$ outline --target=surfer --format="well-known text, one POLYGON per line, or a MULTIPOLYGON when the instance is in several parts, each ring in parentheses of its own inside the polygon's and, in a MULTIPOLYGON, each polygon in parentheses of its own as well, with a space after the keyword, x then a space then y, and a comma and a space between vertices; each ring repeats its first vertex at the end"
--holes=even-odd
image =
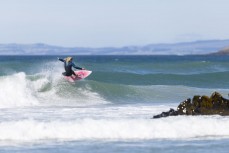
POLYGON ((72 67, 73 67, 80 70, 86 70, 83 68, 79 67, 74 64, 73 59, 72 57, 68 57, 64 59, 62 59, 58 57, 57 59, 60 61, 64 62, 64 64, 65 72, 61 73, 65 76, 69 76, 73 75, 77 76, 72 69, 72 67))

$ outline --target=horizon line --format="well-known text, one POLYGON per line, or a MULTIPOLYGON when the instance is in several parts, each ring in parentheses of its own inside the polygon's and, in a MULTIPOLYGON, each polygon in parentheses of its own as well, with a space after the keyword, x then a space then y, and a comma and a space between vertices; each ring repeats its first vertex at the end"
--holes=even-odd
POLYGON ((200 40, 186 41, 182 41, 171 43, 167 42, 169 43, 164 42, 166 43, 160 42, 162 43, 150 43, 143 45, 125 45, 118 47, 111 46, 97 47, 84 47, 76 46, 72 47, 64 46, 56 44, 53 44, 41 42, 27 43, 14 43, 16 42, 10 43, 0 43, 0 45, 42 45, 53 46, 57 47, 70 48, 115 48, 132 47, 137 47, 151 45, 169 45, 174 44, 191 43, 203 42, 212 41, 229 41, 229 37, 228 39, 210 39, 200 40))

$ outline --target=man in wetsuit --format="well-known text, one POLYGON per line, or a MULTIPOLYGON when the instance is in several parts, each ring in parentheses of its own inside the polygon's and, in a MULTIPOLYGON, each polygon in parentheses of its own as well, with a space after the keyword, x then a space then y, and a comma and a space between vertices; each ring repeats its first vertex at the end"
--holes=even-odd
POLYGON ((77 69, 84 70, 84 68, 78 67, 72 62, 73 58, 72 57, 68 57, 64 59, 60 59, 58 56, 58 60, 63 61, 61 62, 65 62, 64 63, 65 72, 61 73, 65 76, 69 76, 73 75, 77 76, 72 69, 72 67, 76 68, 77 69))

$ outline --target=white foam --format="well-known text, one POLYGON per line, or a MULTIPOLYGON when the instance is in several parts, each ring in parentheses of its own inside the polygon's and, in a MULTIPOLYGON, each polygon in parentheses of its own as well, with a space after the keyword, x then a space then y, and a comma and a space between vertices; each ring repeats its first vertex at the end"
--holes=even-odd
MULTIPOLYGON (((2 76, 0 78, 0 108, 19 107, 31 106, 42 105, 88 105, 103 104, 108 102, 102 98, 98 93, 92 91, 89 86, 79 87, 75 84, 72 84, 64 80, 61 74, 62 69, 58 67, 57 69, 53 68, 49 66, 44 66, 39 73, 31 75, 27 75, 23 72, 16 73, 12 75, 2 76)), ((48 65, 54 65, 54 68, 56 63, 48 63, 48 65)))
POLYGON ((11 107, 24 106, 28 106, 35 105, 39 102, 37 100, 33 95, 32 91, 28 88, 28 86, 25 73, 21 72, 10 76, 1 77, 0 80, 0 100, 1 98, 0 104, 0 108, 11 107))
POLYGON ((105 119, 98 120, 88 119, 82 119, 71 121, 67 121, 63 122, 59 121, 41 122, 33 120, 12 121, 8 122, 0 122, 0 140, 26 141, 47 140, 57 139, 58 140, 74 140, 97 139, 114 139, 118 140, 135 139, 187 139, 191 138, 216 137, 229 137, 229 122, 228 118, 219 117, 179 117, 153 120, 151 119, 109 119, 111 120, 105 119))

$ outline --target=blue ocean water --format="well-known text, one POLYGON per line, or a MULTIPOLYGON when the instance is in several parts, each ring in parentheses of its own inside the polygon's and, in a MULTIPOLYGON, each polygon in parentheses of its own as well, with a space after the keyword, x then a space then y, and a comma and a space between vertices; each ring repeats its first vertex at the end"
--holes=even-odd
POLYGON ((210 96, 214 91, 218 91, 227 99, 229 84, 228 78, 229 72, 229 56, 75 56, 74 60, 77 65, 93 71, 93 73, 86 79, 72 83, 66 81, 61 74, 64 70, 63 63, 58 61, 56 56, 0 56, 0 152, 27 152, 31 153, 46 152, 51 152, 55 153, 64 152, 96 152, 100 153, 115 152, 134 152, 139 153, 158 152, 181 153, 198 152, 206 153, 213 152, 227 152, 229 148, 227 144, 229 140, 229 117, 216 116, 181 116, 158 119, 151 119, 153 115, 166 111, 177 106, 180 102, 195 95, 206 95, 210 96))

